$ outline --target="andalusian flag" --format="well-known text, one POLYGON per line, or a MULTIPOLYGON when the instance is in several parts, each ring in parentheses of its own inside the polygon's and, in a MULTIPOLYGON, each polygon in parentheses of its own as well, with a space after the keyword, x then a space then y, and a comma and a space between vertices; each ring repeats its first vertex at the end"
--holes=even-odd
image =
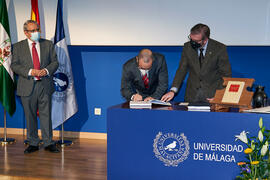
POLYGON ((36 21, 40 26, 39 10, 38 9, 38 0, 31 0, 31 20, 32 20, 36 21))
POLYGON ((2 104, 5 110, 11 115, 13 115, 15 111, 16 107, 15 98, 15 92, 14 94, 15 89, 14 78, 13 73, 10 67, 11 61, 11 45, 10 34, 8 16, 6 4, 5 0, 0 0, 0 101, 2 104))

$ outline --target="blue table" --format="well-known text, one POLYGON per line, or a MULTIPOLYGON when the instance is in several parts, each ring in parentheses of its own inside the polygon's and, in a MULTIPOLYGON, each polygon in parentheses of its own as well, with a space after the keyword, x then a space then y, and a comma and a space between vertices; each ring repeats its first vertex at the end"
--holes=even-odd
POLYGON ((265 127, 270 127, 270 115, 266 114, 259 114, 228 112, 192 112, 181 109, 173 108, 170 110, 152 109, 131 109, 127 108, 127 104, 123 104, 111 107, 107 110, 107 126, 108 146, 107 156, 108 180, 187 180, 192 179, 215 180, 227 180, 234 179, 240 172, 237 162, 245 160, 243 151, 247 146, 239 141, 235 141, 235 135, 239 135, 243 130, 248 131, 253 136, 257 136, 259 128, 258 123, 259 118, 263 117, 265 127))

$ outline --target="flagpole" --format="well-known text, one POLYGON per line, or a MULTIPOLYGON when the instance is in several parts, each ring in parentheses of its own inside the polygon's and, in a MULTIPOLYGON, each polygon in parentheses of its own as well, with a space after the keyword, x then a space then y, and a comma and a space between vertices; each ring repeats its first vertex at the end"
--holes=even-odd
POLYGON ((62 128, 62 133, 61 131, 62 135, 61 133, 62 144, 64 144, 64 124, 63 122, 61 126, 62 128))
MULTIPOLYGON (((56 123, 54 127, 59 126, 61 122, 61 118, 62 119, 61 130, 61 139, 56 143, 62 147, 68 146, 72 144, 72 141, 70 141, 64 140, 64 122, 74 114, 76 113, 77 109, 77 103, 75 97, 74 87, 73 82, 73 77, 71 67, 70 58, 69 58, 67 45, 65 39, 64 27, 63 18, 63 2, 62 0, 58 0, 57 6, 56 21, 56 26, 55 30, 54 43, 56 47, 56 53, 59 58, 59 60, 58 58, 59 64, 64 64, 64 71, 61 67, 59 70, 60 71, 55 74, 56 78, 59 78, 63 81, 67 83, 67 86, 71 86, 69 88, 65 87, 64 91, 66 91, 65 99, 60 102, 56 102, 54 101, 51 103, 55 103, 55 106, 59 106, 59 108, 61 104, 65 103, 65 106, 61 106, 63 111, 63 107, 65 107, 65 111, 70 111, 71 107, 73 112, 68 115, 63 116, 63 114, 62 113, 62 117, 68 117, 66 118, 54 117, 57 112, 53 114, 53 120, 58 122, 56 123), (65 79, 61 79, 61 78, 58 74, 61 73, 65 75, 66 77, 65 79), (70 81, 65 80, 66 78, 70 81)), ((55 85, 58 86, 58 83, 55 85)))
POLYGON ((4 108, 4 138, 1 138, 0 141, 2 145, 11 144, 12 144, 16 141, 15 140, 14 138, 7 138, 7 134, 6 123, 6 111, 4 108))
POLYGON ((73 142, 68 140, 64 140, 64 121, 61 126, 62 127, 61 134, 61 140, 60 140, 56 143, 62 147, 64 147, 69 146, 73 144, 73 142))
POLYGON ((4 108, 4 142, 7 142, 7 137, 6 124, 6 111, 4 108))

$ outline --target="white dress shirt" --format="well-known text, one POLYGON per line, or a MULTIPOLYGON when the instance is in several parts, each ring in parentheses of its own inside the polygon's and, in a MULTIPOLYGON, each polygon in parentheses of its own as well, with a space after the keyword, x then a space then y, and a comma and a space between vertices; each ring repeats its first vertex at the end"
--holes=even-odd
MULTIPOLYGON (((148 75, 149 70, 140 69, 139 67, 140 72, 142 77, 146 74, 147 74, 148 79, 149 77, 149 73, 148 75)), ((132 101, 135 95, 134 93, 131 98, 132 101)))
POLYGON ((143 77, 146 73, 148 77, 148 74, 149 70, 139 69, 141 73, 142 77, 143 77))
MULTIPOLYGON (((40 55, 40 43, 37 41, 35 46, 38 54, 40 64, 41 64, 40 55)), ((27 38, 28 43, 29 47, 32 60, 33 60, 32 51, 32 50, 33 44, 32 46, 33 42, 32 40, 31 42, 31 40, 27 38)), ((32 69, 30 69, 28 75, 28 76, 32 76, 31 73, 32 73, 32 69)), ((49 73, 47 69, 45 67, 45 69, 47 72, 47 76, 49 76, 49 73)), ((36 79, 38 78, 34 77, 35 80, 38 80, 36 79)))

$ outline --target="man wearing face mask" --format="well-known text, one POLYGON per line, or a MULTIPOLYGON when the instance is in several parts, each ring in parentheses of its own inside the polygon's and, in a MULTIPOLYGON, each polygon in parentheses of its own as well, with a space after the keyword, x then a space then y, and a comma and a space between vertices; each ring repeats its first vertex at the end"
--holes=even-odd
POLYGON ((226 46, 223 44, 210 38, 210 30, 208 26, 203 24, 198 24, 191 28, 189 37, 190 41, 185 43, 184 45, 180 63, 174 78, 173 82, 172 87, 169 92, 162 97, 162 101, 170 101, 175 95, 178 91, 188 71, 189 72, 189 76, 187 81, 187 85, 185 95, 185 101, 195 103, 208 103, 214 96, 217 89, 223 89, 223 77, 231 77, 231 68, 227 53, 226 46))
POLYGON ((158 53, 152 53, 152 51, 148 49, 142 49, 137 56, 127 61, 123 66, 121 85, 121 93, 124 98, 128 101, 140 101, 145 100, 143 101, 148 101, 152 99, 159 99, 166 93, 168 86, 168 75, 166 61, 164 56, 158 53))
POLYGON ((34 152, 39 150, 39 144, 40 140, 38 136, 37 109, 39 113, 40 124, 45 150, 52 152, 59 152, 55 144, 52 139, 51 103, 51 96, 54 91, 53 76, 58 67, 58 62, 53 43, 50 41, 44 39, 40 39, 40 29, 39 24, 35 21, 29 20, 24 23, 24 34, 26 35, 27 39, 21 41, 13 45, 11 69, 18 75, 17 91, 17 95, 21 97, 21 101, 23 106, 27 124, 27 137, 29 141, 29 145, 24 152, 25 154, 34 152))

